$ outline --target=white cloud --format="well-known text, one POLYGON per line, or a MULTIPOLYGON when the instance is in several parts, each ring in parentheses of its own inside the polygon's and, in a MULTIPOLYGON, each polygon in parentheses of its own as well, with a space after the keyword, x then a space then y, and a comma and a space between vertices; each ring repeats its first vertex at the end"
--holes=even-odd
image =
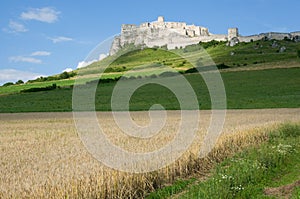
POLYGON ((99 57, 99 61, 107 57, 109 54, 108 53, 106 54, 100 54, 99 57))
POLYGON ((13 69, 0 69, 0 85, 1 85, 7 82, 15 82, 19 80, 23 80, 25 82, 32 79, 35 79, 41 76, 45 76, 37 73, 34 73, 25 71, 21 71, 13 69))
POLYGON ((53 8, 49 7, 45 7, 43 8, 32 8, 30 9, 26 12, 22 12, 21 14, 21 18, 24 20, 35 20, 48 23, 53 23, 58 20, 58 15, 61 13, 53 8))
POLYGON ((31 56, 47 56, 51 55, 51 52, 43 51, 37 51, 32 53, 31 52, 31 56))
POLYGON ((3 31, 10 33, 15 33, 26 32, 29 30, 27 29, 26 29, 24 25, 15 21, 11 20, 10 21, 8 27, 9 28, 4 28, 3 31))
POLYGON ((42 61, 38 59, 32 57, 16 56, 11 56, 13 57, 9 57, 9 60, 12 62, 24 62, 38 64, 42 63, 42 61))
POLYGON ((93 60, 91 61, 87 61, 89 62, 83 61, 79 62, 77 66, 78 69, 81 68, 85 67, 99 60, 93 60))
POLYGON ((71 68, 66 68, 66 69, 61 72, 72 72, 74 70, 71 68))
POLYGON ((65 42, 69 41, 73 41, 73 39, 72 38, 60 36, 61 37, 50 38, 48 39, 52 40, 53 43, 65 42))
POLYGON ((89 61, 82 61, 78 63, 77 67, 78 69, 81 68, 85 67, 95 62, 102 60, 108 56, 110 54, 106 53, 108 54, 100 54, 98 59, 96 59, 89 61))

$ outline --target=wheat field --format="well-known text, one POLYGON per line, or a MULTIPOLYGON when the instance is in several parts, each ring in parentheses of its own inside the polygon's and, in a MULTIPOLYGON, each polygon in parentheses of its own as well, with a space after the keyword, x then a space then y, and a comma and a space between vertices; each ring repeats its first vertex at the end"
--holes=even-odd
MULTIPOLYGON (((174 181, 175 179, 195 175, 201 176, 211 167, 211 163, 248 145, 254 144, 264 140, 266 129, 274 128, 278 124, 284 122, 300 122, 300 109, 262 109, 260 110, 228 110, 222 136, 218 140, 214 149, 207 158, 199 159, 196 155, 200 148, 201 140, 209 125, 211 111, 200 111, 201 123, 200 127, 197 131, 197 137, 189 149, 182 157, 172 164, 157 171, 140 174, 132 174, 112 169, 100 163, 89 154, 82 143, 76 131, 72 113, 34 113, 0 114, 0 198, 144 198, 147 193, 174 181)), ((180 122, 180 111, 167 111, 167 118, 166 123, 161 132, 150 139, 141 139, 137 140, 121 132, 115 123, 111 114, 103 112, 97 114, 100 123, 111 142, 129 151, 142 152, 159 149, 172 140, 180 122)), ((147 112, 131 112, 132 120, 141 125, 149 124, 149 117, 147 112)))

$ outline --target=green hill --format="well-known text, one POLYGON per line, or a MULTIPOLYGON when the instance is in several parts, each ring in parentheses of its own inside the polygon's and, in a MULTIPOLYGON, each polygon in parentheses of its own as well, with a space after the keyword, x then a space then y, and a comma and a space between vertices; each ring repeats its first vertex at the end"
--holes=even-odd
MULTIPOLYGON (((60 111, 72 111, 72 90, 75 80, 83 85, 93 81, 98 81, 100 72, 106 68, 99 82, 106 84, 100 84, 96 94, 96 110, 110 110, 110 97, 117 80, 122 76, 131 79, 152 78, 170 76, 174 75, 168 68, 172 68, 185 76, 196 92, 201 91, 198 95, 199 104, 201 109, 210 109, 209 93, 203 80, 196 72, 195 68, 206 71, 211 69, 197 52, 204 48, 220 70, 224 82, 228 100, 228 108, 266 108, 289 107, 300 107, 300 92, 299 88, 300 80, 300 44, 289 40, 277 41, 261 41, 247 43, 241 43, 233 47, 228 46, 223 42, 211 42, 192 45, 182 49, 177 49, 168 51, 163 48, 134 49, 129 45, 130 52, 108 57, 102 61, 96 62, 80 70, 76 70, 68 74, 61 74, 49 77, 36 79, 23 84, 0 87, 0 112, 60 111), (185 59, 187 55, 194 65, 185 59)), ((178 102, 172 93, 165 88, 157 85, 146 85, 136 91, 131 101, 131 110, 146 110, 152 105, 153 101, 163 104, 168 109, 178 109, 178 102)))

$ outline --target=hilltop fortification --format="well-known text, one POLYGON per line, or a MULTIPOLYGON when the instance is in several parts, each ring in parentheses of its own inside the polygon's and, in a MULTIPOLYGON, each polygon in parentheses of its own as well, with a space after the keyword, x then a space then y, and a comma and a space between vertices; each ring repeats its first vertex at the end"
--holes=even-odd
POLYGON ((263 33, 258 35, 246 36, 241 36, 238 31, 238 28, 228 28, 228 34, 213 34, 209 32, 208 28, 200 26, 192 25, 188 25, 184 22, 166 22, 162 16, 159 16, 157 21, 151 22, 146 22, 139 25, 139 26, 131 24, 123 24, 121 30, 121 34, 115 37, 110 50, 110 55, 114 54, 123 47, 127 44, 134 44, 135 46, 154 47, 158 47, 165 46, 169 49, 181 48, 189 45, 196 44, 200 42, 208 42, 213 40, 220 41, 228 41, 229 46, 233 46, 240 42, 247 42, 260 40, 264 38, 280 40, 286 39, 293 39, 299 41, 300 36, 300 32, 288 33, 263 33))

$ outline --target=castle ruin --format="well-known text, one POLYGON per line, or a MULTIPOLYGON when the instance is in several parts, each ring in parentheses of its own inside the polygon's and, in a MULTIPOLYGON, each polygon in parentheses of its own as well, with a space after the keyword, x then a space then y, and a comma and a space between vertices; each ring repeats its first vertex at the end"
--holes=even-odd
POLYGON ((247 42, 260 40, 264 38, 282 40, 286 38, 299 40, 300 32, 288 33, 263 33, 258 35, 246 36, 241 36, 238 31, 238 28, 228 28, 228 34, 213 34, 209 32, 208 28, 200 26, 192 25, 188 25, 183 22, 166 22, 163 16, 159 16, 157 21, 151 22, 146 22, 139 25, 140 26, 129 24, 123 24, 121 30, 121 34, 115 37, 110 50, 110 55, 114 54, 123 47, 128 44, 134 44, 135 46, 156 47, 166 46, 168 50, 169 49, 182 48, 189 45, 196 44, 200 42, 208 42, 213 40, 220 41, 228 41, 230 46, 232 46, 239 42, 247 42))

